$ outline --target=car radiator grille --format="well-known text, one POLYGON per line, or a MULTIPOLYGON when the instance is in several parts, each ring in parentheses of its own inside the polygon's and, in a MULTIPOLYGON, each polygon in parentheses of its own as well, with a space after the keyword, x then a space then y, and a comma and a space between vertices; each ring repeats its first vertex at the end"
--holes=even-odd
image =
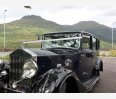
POLYGON ((21 77, 21 76, 23 72, 23 66, 25 61, 31 58, 28 56, 12 55, 10 58, 11 62, 10 60, 10 78, 9 76, 11 82, 13 80, 14 81, 15 80, 16 81, 22 78, 21 77))

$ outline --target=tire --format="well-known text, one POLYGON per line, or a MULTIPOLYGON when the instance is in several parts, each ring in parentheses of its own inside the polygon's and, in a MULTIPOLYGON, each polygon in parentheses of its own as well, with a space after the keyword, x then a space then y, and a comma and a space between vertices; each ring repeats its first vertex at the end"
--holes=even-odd
POLYGON ((94 68, 93 71, 93 76, 100 76, 100 69, 98 68, 94 68))
POLYGON ((96 70, 96 76, 100 76, 100 70, 98 70, 100 69, 96 70))
POLYGON ((62 93, 79 93, 80 92, 79 89, 78 85, 76 81, 73 77, 68 77, 70 78, 65 79, 60 85, 58 89, 59 91, 57 92, 62 93))

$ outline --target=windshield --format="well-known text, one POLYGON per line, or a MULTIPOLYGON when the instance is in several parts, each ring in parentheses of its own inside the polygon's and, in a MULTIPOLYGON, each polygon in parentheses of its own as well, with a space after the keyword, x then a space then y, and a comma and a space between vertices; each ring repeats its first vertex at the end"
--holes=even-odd
POLYGON ((47 40, 47 42, 43 42, 42 44, 42 48, 45 48, 43 49, 48 48, 59 48, 57 47, 61 48, 59 47, 68 48, 75 48, 79 49, 80 47, 80 38, 79 34, 54 34, 50 35, 44 35, 43 39, 46 40, 47 40))

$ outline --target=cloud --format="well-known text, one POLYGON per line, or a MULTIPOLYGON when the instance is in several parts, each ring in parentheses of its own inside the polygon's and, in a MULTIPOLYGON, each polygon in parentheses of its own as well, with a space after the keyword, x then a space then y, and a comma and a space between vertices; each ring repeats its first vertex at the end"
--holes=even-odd
POLYGON ((19 0, 21 1, 15 0, 2 0, 4 1, 0 2, 0 22, 3 22, 3 13, 5 9, 9 10, 6 12, 6 21, 9 22, 13 20, 19 19, 20 18, 26 15, 30 15, 32 14, 36 15, 40 16, 39 15, 46 19, 57 22, 57 23, 62 24, 74 24, 80 21, 84 21, 91 20, 99 22, 106 25, 111 26, 111 23, 115 21, 116 21, 116 8, 115 3, 116 5, 116 0, 19 0), (29 5, 33 8, 31 10, 27 9, 24 8, 25 5, 29 5))
POLYGON ((74 24, 80 21, 84 21, 91 20, 95 17, 100 14, 100 11, 98 10, 94 10, 90 8, 92 7, 82 7, 84 8, 78 7, 74 7, 70 6, 70 7, 65 6, 63 7, 59 10, 53 13, 44 13, 42 16, 47 19, 50 20, 52 20, 60 24, 71 24, 69 25, 74 24))
POLYGON ((115 8, 113 7, 114 8, 110 8, 106 10, 105 10, 103 14, 106 16, 113 16, 111 17, 116 16, 116 6, 115 8))

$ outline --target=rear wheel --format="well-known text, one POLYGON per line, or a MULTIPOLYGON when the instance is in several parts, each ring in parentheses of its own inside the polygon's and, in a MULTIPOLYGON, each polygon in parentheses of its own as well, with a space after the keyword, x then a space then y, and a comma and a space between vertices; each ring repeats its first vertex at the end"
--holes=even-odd
POLYGON ((100 76, 100 67, 99 66, 95 66, 95 68, 93 70, 93 76, 100 76))
POLYGON ((95 70, 95 76, 100 76, 100 70, 98 69, 99 70, 95 70))

